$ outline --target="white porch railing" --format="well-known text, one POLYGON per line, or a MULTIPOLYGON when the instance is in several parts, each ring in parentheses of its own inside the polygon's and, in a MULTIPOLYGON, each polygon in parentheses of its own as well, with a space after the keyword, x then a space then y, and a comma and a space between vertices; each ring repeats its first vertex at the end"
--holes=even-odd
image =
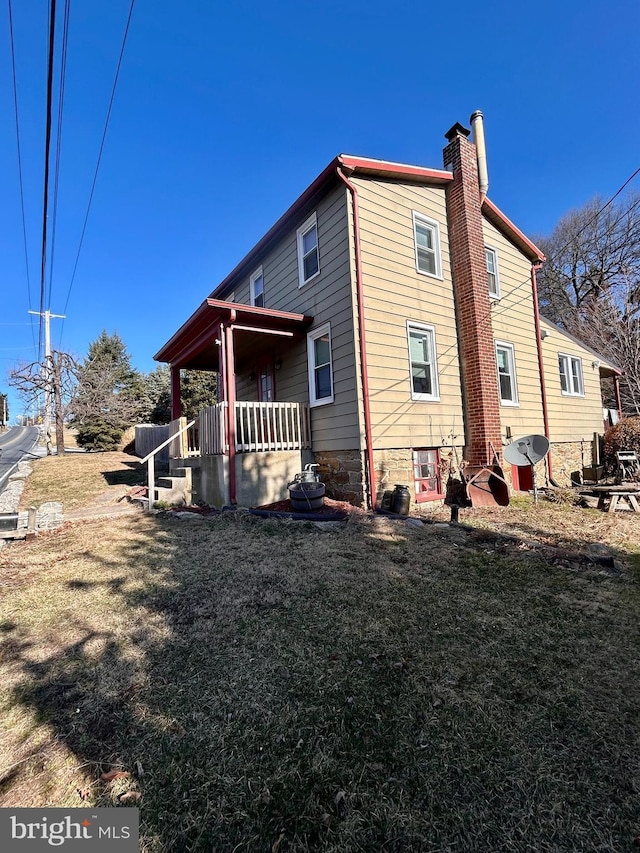
POLYGON ((293 450, 311 447, 309 409, 308 405, 299 403, 276 402, 272 403, 260 402, 237 401, 235 405, 236 423, 236 452, 293 450))
MULTIPOLYGON (((309 406, 305 403, 279 402, 272 403, 235 401, 236 452, 295 450, 311 447, 311 438, 309 406)), ((219 455, 229 452, 225 426, 227 402, 223 402, 201 410, 194 426, 174 439, 170 447, 170 457, 177 458, 202 455, 219 455)), ((172 433, 187 422, 185 418, 171 422, 172 433)))

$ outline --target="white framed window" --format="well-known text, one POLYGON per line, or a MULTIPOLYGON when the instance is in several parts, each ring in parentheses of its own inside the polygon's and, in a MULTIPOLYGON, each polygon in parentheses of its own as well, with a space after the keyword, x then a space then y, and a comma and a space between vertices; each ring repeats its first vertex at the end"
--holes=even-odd
POLYGON ((497 299, 500 298, 500 285, 499 278, 497 254, 496 250, 488 246, 485 246, 485 253, 488 287, 488 291, 491 296, 497 299))
POLYGON ((442 278, 441 267, 439 229, 438 223, 414 211, 413 216, 414 234, 416 261, 416 268, 419 273, 442 278))
POLYGON ((562 394, 576 396, 584 396, 584 387, 581 358, 559 353, 558 356, 560 380, 562 394))
POLYGON ((299 279, 299 287, 303 286, 314 278, 320 273, 319 260, 318 233, 316 212, 314 212, 297 231, 297 248, 299 279))
POLYGON ((309 332, 307 336, 309 393, 310 406, 315 406, 333 403, 334 399, 332 367, 331 340, 330 324, 328 323, 309 332))
POLYGON ((250 295, 251 305, 258 307, 264 307, 264 278, 262 265, 250 276, 250 295))
POLYGON ((518 402, 516 378, 514 346, 512 344, 501 342, 496 342, 496 356, 500 401, 502 405, 518 406, 518 402))
POLYGON ((430 401, 439 400, 439 395, 436 358, 435 331, 432 326, 407 321, 407 329, 411 384, 411 399, 416 400, 430 401))

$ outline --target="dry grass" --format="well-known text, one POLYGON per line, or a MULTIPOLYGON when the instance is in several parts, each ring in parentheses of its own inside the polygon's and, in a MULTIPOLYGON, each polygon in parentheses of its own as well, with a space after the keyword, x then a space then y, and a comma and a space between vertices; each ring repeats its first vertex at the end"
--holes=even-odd
POLYGON ((0 553, 2 670, 0 805, 117 804, 122 793, 141 793, 142 851, 165 851, 324 851, 626 851, 640 832, 637 809, 640 676, 637 616, 640 592, 627 555, 640 544, 637 521, 624 518, 624 535, 600 512, 526 505, 505 511, 483 511, 464 517, 484 529, 413 528, 385 518, 356 520, 324 532, 310 524, 226 513, 209 520, 136 517, 77 525, 0 553), (609 539, 619 570, 549 558, 529 545, 494 537, 490 529, 503 526, 530 542, 536 535, 573 552, 609 539), (101 773, 114 767, 128 774, 109 784, 98 781, 101 773))
POLYGON ((119 497, 134 484, 145 482, 146 472, 139 466, 137 457, 120 452, 104 452, 102 453, 72 453, 59 457, 54 455, 33 461, 33 473, 29 478, 21 499, 21 509, 32 505, 38 506, 45 501, 61 501, 66 511, 87 505, 111 492, 114 497, 119 497))

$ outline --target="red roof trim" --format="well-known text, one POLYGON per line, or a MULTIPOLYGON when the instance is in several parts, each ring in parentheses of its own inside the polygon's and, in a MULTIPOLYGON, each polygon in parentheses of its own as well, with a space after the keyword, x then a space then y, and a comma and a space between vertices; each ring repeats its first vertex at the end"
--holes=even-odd
POLYGON ((233 311, 239 320, 242 316, 255 322, 261 320, 264 328, 301 331, 311 325, 313 318, 304 314, 294 313, 207 298, 161 349, 154 356, 155 361, 174 363, 185 361, 206 343, 208 337, 220 321, 228 322, 233 311))
POLYGON ((453 180, 453 175, 450 171, 432 169, 423 167, 369 158, 365 158, 341 154, 338 159, 345 167, 357 172, 370 173, 370 172, 383 173, 389 176, 399 176, 423 178, 430 182, 445 184, 453 180))
POLYGON ((518 245, 531 260, 543 262, 545 257, 541 250, 520 231, 496 205, 485 197, 482 207, 483 212, 487 217, 492 222, 518 245))

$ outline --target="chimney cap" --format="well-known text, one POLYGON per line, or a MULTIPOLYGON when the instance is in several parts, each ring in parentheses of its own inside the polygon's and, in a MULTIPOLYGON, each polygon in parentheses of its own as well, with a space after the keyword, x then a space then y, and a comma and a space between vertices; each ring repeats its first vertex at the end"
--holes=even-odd
POLYGON ((457 121, 445 134, 446 139, 451 142, 457 137, 469 138, 471 131, 459 123, 457 121))

